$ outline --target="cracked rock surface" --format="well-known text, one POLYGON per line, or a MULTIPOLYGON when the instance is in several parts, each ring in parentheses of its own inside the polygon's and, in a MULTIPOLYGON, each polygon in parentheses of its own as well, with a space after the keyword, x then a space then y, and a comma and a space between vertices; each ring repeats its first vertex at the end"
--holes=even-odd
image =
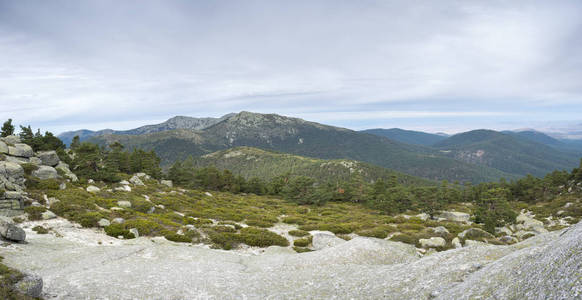
POLYGON ((47 221, 27 223, 28 244, 14 244, 0 248, 5 263, 26 272, 40 275, 44 281, 44 296, 48 299, 304 299, 476 299, 569 299, 581 297, 582 225, 578 224, 565 231, 542 234, 511 246, 480 245, 436 253, 420 258, 413 246, 371 238, 357 238, 320 251, 298 254, 272 249, 261 255, 209 249, 202 246, 173 243, 161 238, 141 238, 124 241, 106 236, 97 230, 77 228, 61 218, 47 221), (36 235, 30 228, 39 224, 54 228, 50 234, 36 235))

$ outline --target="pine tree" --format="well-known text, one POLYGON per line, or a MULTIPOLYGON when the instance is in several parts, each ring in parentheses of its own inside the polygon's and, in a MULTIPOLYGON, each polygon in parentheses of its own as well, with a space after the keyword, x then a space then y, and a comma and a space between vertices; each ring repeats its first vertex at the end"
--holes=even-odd
POLYGON ((77 149, 80 145, 80 138, 77 134, 76 136, 74 136, 70 145, 70 149, 77 149))
POLYGON ((5 122, 4 122, 2 127, 0 136, 2 137, 6 137, 14 134, 14 127, 12 124, 12 119, 9 119, 5 122))

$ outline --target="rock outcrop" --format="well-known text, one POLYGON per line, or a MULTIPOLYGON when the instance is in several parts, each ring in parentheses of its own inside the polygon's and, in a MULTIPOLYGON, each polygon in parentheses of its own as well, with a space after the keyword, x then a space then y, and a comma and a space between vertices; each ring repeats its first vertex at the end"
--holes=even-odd
POLYGON ((24 230, 16 225, 15 225, 13 221, 8 218, 4 217, 0 217, 0 236, 8 240, 16 242, 23 242, 26 238, 26 234, 24 230))

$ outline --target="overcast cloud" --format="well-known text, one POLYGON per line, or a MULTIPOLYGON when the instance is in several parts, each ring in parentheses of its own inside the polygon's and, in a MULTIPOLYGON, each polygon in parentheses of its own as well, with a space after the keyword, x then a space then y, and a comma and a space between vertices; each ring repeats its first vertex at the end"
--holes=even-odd
POLYGON ((393 127, 452 132, 485 127, 494 129, 559 127, 582 122, 582 2, 578 1, 277 1, 270 0, 258 1, 56 1, 0 0, 0 119, 14 118, 17 124, 28 124, 57 132, 73 129, 125 129, 162 121, 175 115, 216 116, 243 110, 278 113, 350 128, 393 127))

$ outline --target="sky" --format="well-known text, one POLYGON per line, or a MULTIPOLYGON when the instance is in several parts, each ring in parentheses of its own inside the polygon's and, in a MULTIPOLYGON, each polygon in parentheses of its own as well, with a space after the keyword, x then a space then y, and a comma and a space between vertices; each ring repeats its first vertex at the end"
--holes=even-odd
POLYGON ((534 128, 547 131, 582 131, 582 1, 494 1, 443 1, 337 0, 253 1, 102 0, 62 1, 0 0, 0 120, 12 119, 17 123, 55 132, 80 129, 127 129, 163 121, 173 116, 214 117, 243 110, 264 113, 275 113, 353 129, 398 127, 407 129, 453 133, 479 128, 504 129, 534 128))

